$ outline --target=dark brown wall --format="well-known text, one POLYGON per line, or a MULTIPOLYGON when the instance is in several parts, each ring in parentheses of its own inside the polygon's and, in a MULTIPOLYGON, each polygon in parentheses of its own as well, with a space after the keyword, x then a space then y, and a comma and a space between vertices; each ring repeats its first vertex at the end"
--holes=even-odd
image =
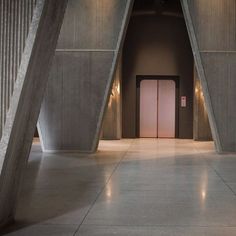
POLYGON ((123 138, 132 138, 136 137, 136 75, 162 75, 179 76, 180 82, 179 96, 187 96, 187 108, 179 108, 179 138, 193 138, 193 58, 184 18, 180 17, 151 15, 132 16, 129 26, 123 52, 123 105, 123 138))
POLYGON ((208 115, 205 104, 205 100, 202 89, 201 83, 197 72, 195 68, 194 70, 194 88, 195 86, 194 93, 195 93, 194 100, 194 121, 193 128, 194 126, 193 133, 193 137, 195 141, 212 141, 212 136, 209 122, 208 115))
POLYGON ((121 60, 119 60, 116 70, 115 76, 109 100, 106 111, 104 116, 103 123, 101 139, 108 140, 117 140, 121 139, 121 110, 121 88, 120 90, 122 73, 121 60))

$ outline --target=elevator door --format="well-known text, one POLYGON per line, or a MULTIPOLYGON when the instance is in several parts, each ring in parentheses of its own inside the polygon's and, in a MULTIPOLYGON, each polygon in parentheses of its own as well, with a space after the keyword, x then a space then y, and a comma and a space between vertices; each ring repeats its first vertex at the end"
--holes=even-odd
POLYGON ((176 95, 175 86, 175 82, 171 80, 142 80, 140 86, 140 137, 147 138, 175 138, 175 109, 176 111, 175 105, 176 95))
POLYGON ((148 138, 157 137, 157 118, 158 98, 158 87, 157 85, 158 81, 156 80, 143 80, 142 82, 141 80, 140 91, 140 137, 146 137, 148 138))

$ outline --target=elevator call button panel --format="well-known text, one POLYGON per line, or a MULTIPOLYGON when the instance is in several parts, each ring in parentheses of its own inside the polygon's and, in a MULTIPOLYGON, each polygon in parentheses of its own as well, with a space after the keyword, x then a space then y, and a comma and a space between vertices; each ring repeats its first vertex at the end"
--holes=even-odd
POLYGON ((181 96, 181 107, 186 107, 187 105, 187 101, 186 96, 181 96))

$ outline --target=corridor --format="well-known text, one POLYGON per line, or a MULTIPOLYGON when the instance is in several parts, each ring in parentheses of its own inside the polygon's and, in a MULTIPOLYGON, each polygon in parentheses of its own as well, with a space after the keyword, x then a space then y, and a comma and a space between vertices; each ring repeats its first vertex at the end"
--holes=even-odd
POLYGON ((116 141, 100 141, 99 150, 96 154, 52 154, 42 153, 39 144, 34 144, 31 153, 16 212, 16 224, 8 228, 2 235, 17 236, 73 236, 109 236, 114 235, 123 236, 236 236, 236 155, 219 155, 215 153, 212 142, 194 142, 190 140, 158 139, 132 139, 116 141))

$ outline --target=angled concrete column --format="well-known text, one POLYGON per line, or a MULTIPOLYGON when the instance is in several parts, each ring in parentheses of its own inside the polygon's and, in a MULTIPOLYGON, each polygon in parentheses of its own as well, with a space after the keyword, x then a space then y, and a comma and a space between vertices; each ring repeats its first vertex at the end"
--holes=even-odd
POLYGON ((26 41, 25 48, 22 58, 12 96, 8 113, 7 112, 6 120, 0 145, 0 226, 13 219, 19 185, 29 154, 42 100, 47 83, 47 79, 49 72, 51 61, 52 61, 66 6, 67 0, 38 0, 33 14, 33 18, 30 27, 28 37, 26 41))
POLYGON ((201 82, 208 112, 212 133, 218 152, 236 152, 236 109, 235 105, 236 97, 236 79, 236 43, 235 39, 236 29, 236 23, 235 19, 236 15, 236 4, 235 0, 181 0, 184 13, 191 41, 198 72, 201 82))
POLYGON ((1 140, 3 128, 5 124, 7 111, 8 111, 12 94, 18 71, 25 44, 33 14, 33 10, 35 6, 35 0, 24 0, 26 1, 18 0, 0 0, 0 96, 0 138, 1 140))
POLYGON ((107 105, 111 89, 118 56, 119 55, 128 22, 133 0, 69 0, 68 6, 59 41, 56 52, 56 55, 50 77, 45 99, 42 106, 38 127, 40 132, 40 136, 44 151, 75 151, 92 152, 96 151, 99 139, 104 112, 107 105))

